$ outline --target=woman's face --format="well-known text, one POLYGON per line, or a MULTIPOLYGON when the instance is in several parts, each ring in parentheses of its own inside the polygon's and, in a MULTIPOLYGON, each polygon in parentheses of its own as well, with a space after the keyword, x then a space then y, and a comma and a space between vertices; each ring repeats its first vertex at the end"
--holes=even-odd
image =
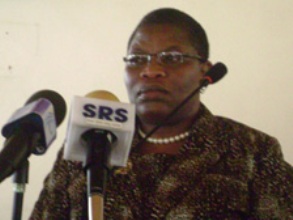
MULTIPOLYGON (((149 62, 139 63, 140 60, 130 63, 126 62, 125 75, 125 81, 130 101, 136 105, 136 113, 141 120, 145 120, 152 123, 157 123, 165 117, 189 95, 194 90, 198 87, 204 73, 203 69, 203 65, 197 58, 184 58, 182 63, 171 63, 158 61, 156 54, 164 52, 168 54, 175 54, 179 53, 191 55, 199 55, 190 42, 188 35, 184 30, 169 24, 157 24, 144 26, 138 29, 128 49, 128 54, 134 54, 145 55, 152 54, 151 58, 149 62)), ((199 95, 197 94, 183 107, 177 115, 173 117, 173 122, 176 123, 176 120, 181 120, 185 117, 196 114, 199 104, 199 95)))

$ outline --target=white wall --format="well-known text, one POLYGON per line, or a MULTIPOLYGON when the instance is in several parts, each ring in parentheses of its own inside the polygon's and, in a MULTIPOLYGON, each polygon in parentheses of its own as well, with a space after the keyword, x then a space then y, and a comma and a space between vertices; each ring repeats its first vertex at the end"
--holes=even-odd
MULTIPOLYGON (((226 0, 172 0, 168 1, 132 0, 109 0, 105 1, 91 0, 45 0, 41 1, 33 0, 0 0, 0 75, 1 113, 0 124, 4 125, 14 110, 21 107, 30 96, 38 90, 51 89, 59 92, 66 100, 69 109, 72 95, 83 95, 96 89, 106 89, 117 95, 121 101, 127 101, 126 91, 122 82, 124 67, 121 57, 125 54, 126 43, 131 32, 141 17, 151 10, 160 7, 167 6, 176 7, 189 13, 205 27, 210 41, 212 62, 222 61, 228 66, 229 72, 222 82, 208 88, 203 95, 203 100, 213 113, 229 117, 271 134, 280 140, 286 160, 293 165, 292 103, 293 83, 293 2, 289 0, 248 0, 244 1, 226 0)), ((65 135, 67 120, 58 128, 58 138, 44 156, 30 156, 30 175, 24 202, 23 219, 27 219, 42 187, 42 181, 51 168, 65 135)), ((13 194, 11 177, 0 184, 0 219, 11 219, 13 194)), ((1 137, 1 144, 5 140, 1 137)))

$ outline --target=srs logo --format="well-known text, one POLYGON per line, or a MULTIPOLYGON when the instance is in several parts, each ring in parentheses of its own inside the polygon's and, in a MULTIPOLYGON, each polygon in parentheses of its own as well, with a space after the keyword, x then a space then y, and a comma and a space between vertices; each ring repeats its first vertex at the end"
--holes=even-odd
POLYGON ((83 116, 88 117, 94 118, 94 117, 99 119, 104 120, 120 122, 126 122, 128 119, 128 112, 127 110, 122 108, 114 109, 108 106, 96 106, 92 104, 85 104, 83 108, 83 116))

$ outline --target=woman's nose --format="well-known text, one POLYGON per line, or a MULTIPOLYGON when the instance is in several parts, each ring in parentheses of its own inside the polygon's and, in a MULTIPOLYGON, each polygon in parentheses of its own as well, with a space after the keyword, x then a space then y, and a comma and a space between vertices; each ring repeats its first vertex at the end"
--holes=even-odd
POLYGON ((162 65, 160 65, 154 57, 151 60, 145 67, 142 71, 140 75, 141 77, 148 78, 156 78, 165 77, 166 75, 166 73, 162 65))

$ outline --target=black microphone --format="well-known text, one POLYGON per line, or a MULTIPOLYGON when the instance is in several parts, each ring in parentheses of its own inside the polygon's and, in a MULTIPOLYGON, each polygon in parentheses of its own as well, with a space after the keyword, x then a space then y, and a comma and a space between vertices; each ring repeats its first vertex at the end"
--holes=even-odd
POLYGON ((169 115, 167 115, 165 119, 159 124, 152 129, 145 137, 138 142, 137 146, 141 145, 148 138, 163 125, 168 122, 169 119, 179 111, 182 106, 186 104, 192 97, 202 89, 210 84, 213 84, 217 82, 223 78, 226 74, 228 70, 224 63, 219 62, 215 64, 214 64, 204 76, 198 87, 189 95, 176 107, 171 111, 169 115))
POLYGON ((32 153, 37 155, 44 154, 50 145, 56 138, 56 127, 61 124, 65 116, 66 110, 66 104, 63 98, 58 93, 51 90, 43 90, 36 93, 29 98, 25 104, 25 106, 17 110, 11 117, 6 125, 2 129, 2 134, 6 139, 4 146, 0 154, 0 182, 10 175, 21 166, 21 165, 32 153))
POLYGON ((226 75, 227 71, 228 71, 226 66, 222 63, 218 62, 219 63, 214 64, 211 68, 205 75, 203 81, 201 83, 200 87, 210 85, 208 84, 213 84, 217 82, 223 78, 226 75))

